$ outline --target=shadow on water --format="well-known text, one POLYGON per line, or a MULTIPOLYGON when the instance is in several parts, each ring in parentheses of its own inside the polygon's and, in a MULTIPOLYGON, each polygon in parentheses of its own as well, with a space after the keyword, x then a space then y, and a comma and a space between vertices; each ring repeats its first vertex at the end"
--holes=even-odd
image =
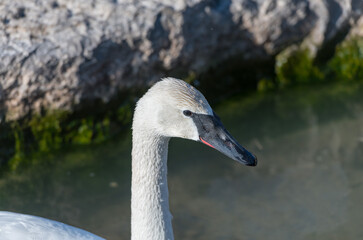
MULTIPOLYGON (((363 235, 362 223, 363 181, 363 105, 362 86, 353 84, 349 86, 340 84, 321 87, 297 89, 289 92, 238 97, 218 105, 215 109, 229 131, 244 145, 259 157, 259 165, 255 168, 242 166, 207 147, 190 141, 177 139, 171 141, 169 156, 169 181, 171 209, 174 217, 173 222, 176 239, 357 239, 361 239, 363 235)), ((129 239, 130 229, 130 165, 131 134, 124 138, 93 147, 78 148, 59 153, 50 164, 35 165, 21 172, 4 175, 0 182, 0 209, 43 216, 83 228, 110 239, 129 239)))

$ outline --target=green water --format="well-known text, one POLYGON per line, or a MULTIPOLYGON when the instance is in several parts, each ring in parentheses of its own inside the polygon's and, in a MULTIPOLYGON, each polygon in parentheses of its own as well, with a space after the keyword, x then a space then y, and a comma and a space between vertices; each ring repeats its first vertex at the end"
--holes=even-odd
MULTIPOLYGON (((262 95, 242 96, 226 101, 215 107, 226 127, 239 142, 258 156, 259 164, 254 168, 240 165, 202 144, 180 139, 172 139, 169 150, 169 178, 170 202, 176 239, 276 239, 280 240, 301 239, 363 239, 363 134, 363 86, 355 85, 336 85, 307 87, 286 92, 275 92, 262 95)), ((41 216, 77 226, 109 239, 130 239, 130 212, 131 132, 122 138, 100 145, 72 149, 56 152, 41 163, 15 173, 5 174, 0 180, 0 210, 14 211, 41 216)))

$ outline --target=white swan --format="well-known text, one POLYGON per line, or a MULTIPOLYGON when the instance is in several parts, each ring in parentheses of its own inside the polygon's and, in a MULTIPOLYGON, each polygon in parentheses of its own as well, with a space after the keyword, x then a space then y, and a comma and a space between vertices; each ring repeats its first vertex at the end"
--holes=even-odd
MULTIPOLYGON (((167 162, 168 142, 171 137, 179 137, 199 141, 218 150, 233 159, 247 165, 254 166, 258 163, 256 157, 238 144, 226 130, 201 93, 193 87, 183 81, 171 78, 166 78, 154 85, 138 102, 135 110, 133 123, 132 174, 131 225, 131 240, 174 240, 169 208, 167 178, 167 162)), ((15 213, 5 212, 0 212, 0 240, 32 240, 36 239, 63 240, 97 240, 104 239, 85 231, 65 224, 38 217, 15 213)))

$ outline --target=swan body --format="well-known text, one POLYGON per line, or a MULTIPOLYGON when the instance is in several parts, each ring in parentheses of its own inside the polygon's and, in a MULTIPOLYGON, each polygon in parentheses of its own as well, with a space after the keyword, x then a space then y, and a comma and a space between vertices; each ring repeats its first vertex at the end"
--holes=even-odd
POLYGON ((104 239, 88 232, 59 222, 39 217, 23 214, 8 212, 4 211, 0 211, 0 239, 3 240, 71 240, 104 240, 104 239))
MULTIPOLYGON (((178 137, 201 142, 221 152, 235 160, 246 165, 254 166, 258 163, 256 157, 238 144, 223 126, 203 95, 192 86, 183 81, 172 78, 166 78, 157 83, 139 100, 135 109, 133 121, 132 152, 131 223, 131 240, 173 240, 172 217, 169 208, 167 178, 167 161, 168 145, 170 137, 178 137)), ((0 240, 33 240, 37 239, 46 240, 101 240, 102 238, 80 229, 58 222, 39 217, 22 214, 0 211, 0 240)))

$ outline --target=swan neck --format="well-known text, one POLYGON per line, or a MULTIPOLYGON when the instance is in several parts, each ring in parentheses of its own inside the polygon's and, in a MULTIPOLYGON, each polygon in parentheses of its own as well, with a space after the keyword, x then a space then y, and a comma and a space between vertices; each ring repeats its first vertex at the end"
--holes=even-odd
POLYGON ((160 240, 173 240, 173 233, 169 208, 167 177, 167 158, 169 138, 164 137, 153 134, 147 131, 138 131, 134 129, 133 134, 132 165, 132 178, 131 217, 131 240, 143 240, 147 239, 160 240))

